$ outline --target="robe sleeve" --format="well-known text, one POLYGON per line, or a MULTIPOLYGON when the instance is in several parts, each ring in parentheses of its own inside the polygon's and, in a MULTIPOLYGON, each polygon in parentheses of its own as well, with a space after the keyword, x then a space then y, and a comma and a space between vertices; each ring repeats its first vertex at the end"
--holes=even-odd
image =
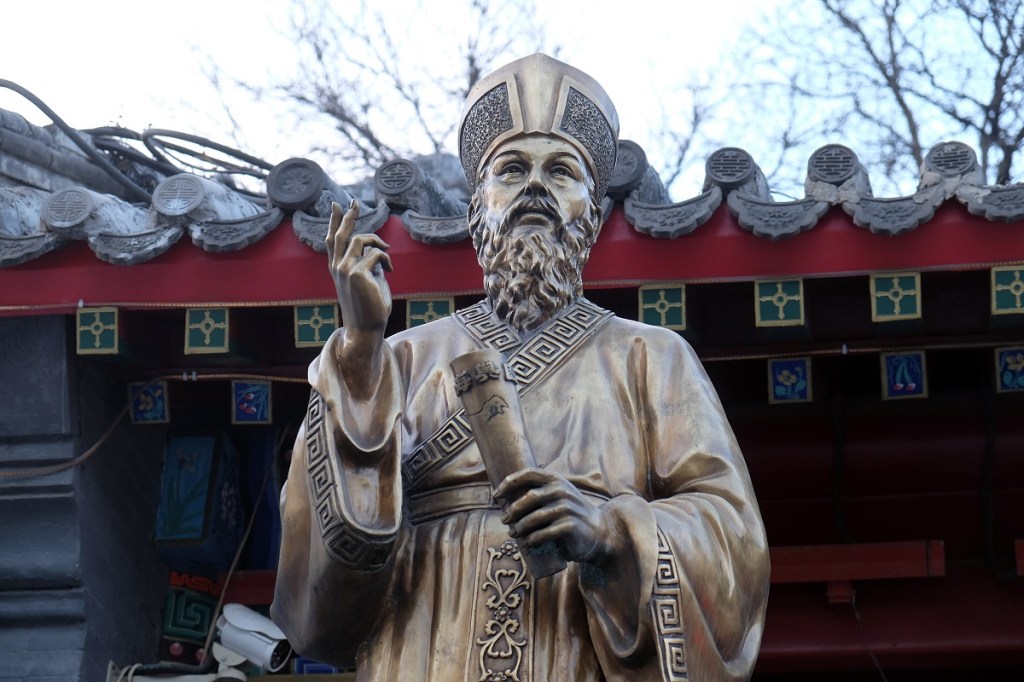
POLYGON ((592 636, 608 679, 716 680, 744 680, 750 677, 759 649, 768 590, 769 568, 767 541, 746 466, 713 386, 689 345, 676 337, 655 348, 635 343, 630 359, 635 373, 638 425, 644 429, 650 480, 650 499, 628 493, 608 501, 618 546, 612 562, 600 568, 584 567, 580 573, 580 589, 586 601, 592 636))
POLYGON ((401 381, 392 350, 385 344, 378 384, 363 401, 354 399, 335 360, 344 329, 337 330, 308 370, 312 389, 308 412, 295 444, 288 479, 281 496, 282 541, 274 599, 270 613, 297 652, 324 662, 349 663, 379 617, 391 574, 391 556, 401 524, 402 492, 400 473, 400 417, 402 406, 401 381))

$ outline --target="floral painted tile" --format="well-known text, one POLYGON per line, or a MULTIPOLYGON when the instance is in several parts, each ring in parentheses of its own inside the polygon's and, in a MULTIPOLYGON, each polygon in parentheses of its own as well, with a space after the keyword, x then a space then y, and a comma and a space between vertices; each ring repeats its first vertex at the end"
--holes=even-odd
POLYGON ((268 424, 272 423, 271 400, 271 383, 267 381, 246 381, 234 380, 232 384, 233 407, 232 414, 232 424, 268 424))
POLYGON ((152 382, 135 382, 129 383, 130 416, 132 424, 161 424, 169 422, 168 386, 166 381, 154 381, 152 382))
POLYGON ((996 384, 997 392, 1009 392, 1024 391, 1024 347, 995 348, 996 376, 996 384))
POLYGON ((908 398, 920 398, 927 397, 927 377, 925 355, 924 351, 911 351, 907 352, 883 353, 881 357, 882 387, 882 398, 886 400, 908 398))
POLYGON ((812 398, 811 379, 811 364, 809 356, 797 358, 773 359, 768 361, 769 385, 769 404, 783 403, 810 402, 812 398))

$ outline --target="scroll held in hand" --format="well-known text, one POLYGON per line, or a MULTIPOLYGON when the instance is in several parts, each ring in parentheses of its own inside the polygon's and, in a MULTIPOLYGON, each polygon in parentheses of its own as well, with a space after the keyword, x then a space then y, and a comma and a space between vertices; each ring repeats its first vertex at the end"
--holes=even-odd
MULTIPOLYGON (((496 488, 510 474, 523 469, 536 467, 536 461, 529 443, 514 378, 508 369, 500 352, 488 349, 471 352, 455 358, 450 365, 454 375, 456 390, 463 403, 467 420, 472 430, 492 487, 496 488)), ((562 571, 567 566, 553 541, 535 547, 522 549, 524 560, 530 573, 537 579, 562 571)))

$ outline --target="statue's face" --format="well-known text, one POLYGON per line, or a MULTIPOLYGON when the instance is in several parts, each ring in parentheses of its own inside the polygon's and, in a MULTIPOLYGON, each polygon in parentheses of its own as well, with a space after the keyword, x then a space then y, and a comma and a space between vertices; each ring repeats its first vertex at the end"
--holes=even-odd
POLYGON ((496 148, 485 167, 481 184, 478 188, 485 221, 494 225, 506 217, 513 232, 521 235, 537 232, 551 232, 559 224, 572 224, 584 217, 590 208, 590 188, 593 184, 587 167, 576 148, 561 139, 542 135, 532 135, 510 140, 496 148))
POLYGON ((571 145, 559 139, 538 134, 511 140, 499 146, 486 163, 469 207, 469 227, 479 262, 484 272, 484 289, 496 315, 521 331, 536 328, 582 293, 582 270, 601 225, 601 209, 592 194, 594 184, 579 152, 571 145))

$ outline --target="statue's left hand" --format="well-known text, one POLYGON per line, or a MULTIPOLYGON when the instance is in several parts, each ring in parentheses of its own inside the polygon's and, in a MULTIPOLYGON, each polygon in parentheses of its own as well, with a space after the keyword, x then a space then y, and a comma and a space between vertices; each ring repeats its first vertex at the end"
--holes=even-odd
POLYGON ((603 505, 593 503, 574 485, 559 474, 536 468, 529 468, 508 475, 495 491, 495 498, 504 502, 502 519, 509 527, 509 534, 522 546, 533 547, 555 540, 567 560, 599 565, 606 562, 614 552, 609 514, 603 505))

